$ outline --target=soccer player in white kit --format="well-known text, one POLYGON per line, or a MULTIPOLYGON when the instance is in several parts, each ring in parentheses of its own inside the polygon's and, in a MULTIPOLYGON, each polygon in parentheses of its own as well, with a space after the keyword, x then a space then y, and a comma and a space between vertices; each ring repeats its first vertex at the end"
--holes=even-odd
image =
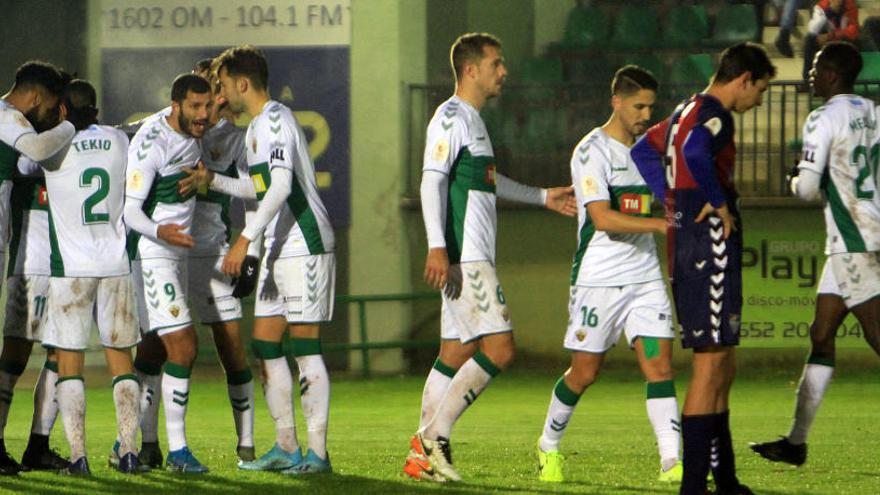
MULTIPOLYGON (((221 271, 223 258, 228 251, 231 228, 232 197, 204 187, 197 192, 192 232, 195 245, 189 252, 188 264, 189 282, 189 295, 202 324, 210 325, 219 357, 226 373, 227 389, 238 439, 237 454, 241 461, 255 460, 253 435, 254 425, 254 383, 240 334, 239 320, 242 316, 241 298, 248 294, 237 293, 234 279, 221 271)), ((248 177, 248 170, 245 143, 245 130, 235 125, 235 117, 219 94, 218 80, 211 70, 212 58, 198 62, 194 72, 210 81, 213 90, 214 104, 208 118, 208 128, 199 142, 202 160, 206 167, 217 173, 234 177, 248 177)), ((255 281, 260 247, 258 243, 252 243, 249 249, 248 266, 255 281)), ((245 203, 246 215, 256 208, 256 200, 245 203)))
POLYGON ((120 445, 118 470, 132 475, 138 471, 136 444, 140 392, 132 361, 131 350, 140 340, 137 312, 127 250, 123 212, 128 139, 122 131, 97 124, 96 93, 87 81, 73 80, 68 89, 67 103, 69 119, 78 131, 62 160, 40 162, 45 171, 46 187, 50 198, 49 231, 51 242, 50 266, 51 272, 44 346, 56 349, 58 360, 57 399, 68 440, 72 460, 67 470, 68 474, 90 475, 85 446, 85 429, 84 352, 88 347, 92 323, 96 323, 112 380, 120 445))
POLYGON ((238 465, 243 470, 279 471, 285 474, 302 475, 332 470, 326 444, 330 389, 329 379, 321 349, 319 325, 332 319, 335 283, 334 235, 326 210, 318 194, 314 166, 309 155, 306 137, 290 108, 270 98, 268 90, 268 69, 265 57, 259 49, 246 45, 228 49, 219 56, 215 64, 223 97, 232 112, 246 112, 254 116, 245 139, 250 177, 238 179, 214 173, 201 165, 193 178, 193 185, 208 184, 212 190, 247 199, 259 199, 258 208, 224 259, 222 269, 227 275, 238 276, 251 244, 263 232, 264 250, 258 281, 252 347, 262 369, 265 397, 276 428, 276 442, 273 448, 255 461, 238 465), (300 372, 300 398, 308 430, 308 449, 303 453, 296 436, 292 397, 292 375, 281 344, 285 331, 290 334, 292 350, 300 372))
POLYGON ((443 289, 440 353, 425 383, 419 431, 412 438, 404 472, 414 478, 441 482, 461 480, 452 464, 449 439, 453 425, 495 376, 509 365, 515 353, 509 312, 495 271, 496 197, 542 206, 573 217, 575 210, 571 187, 544 189, 522 185, 496 172, 494 153, 486 127, 479 113, 486 101, 500 94, 507 72, 503 60, 500 41, 489 33, 471 33, 460 36, 451 47, 452 70, 456 79, 455 94, 438 107, 428 126, 421 189, 421 201, 429 248, 424 278, 431 287, 443 289))
MULTIPOLYGON (((169 451, 165 464, 169 470, 191 473, 208 472, 188 448, 185 433, 185 417, 189 397, 191 368, 197 354, 197 338, 188 309, 186 291, 187 285, 186 266, 187 250, 195 245, 190 233, 195 205, 194 194, 179 194, 178 183, 186 175, 182 170, 195 167, 201 153, 197 140, 207 130, 207 118, 213 101, 209 82, 196 74, 181 74, 172 82, 170 115, 162 112, 153 120, 144 124, 131 141, 129 148, 126 188, 125 221, 130 230, 129 247, 141 321, 147 335, 139 348, 135 364, 144 388, 143 409, 159 407, 155 394, 161 379, 161 393, 165 412, 169 451), (158 335, 167 354, 163 375, 158 375, 164 353, 157 352, 155 338, 149 339, 150 334, 158 335)), ((150 424, 147 419, 157 417, 144 411, 141 463, 154 467, 161 462, 158 446, 155 423, 150 424), (152 448, 150 455, 144 455, 149 443, 152 448)))
POLYGON ((672 376, 671 361, 674 336, 672 313, 652 233, 666 234, 666 219, 651 216, 652 194, 631 159, 630 150, 637 137, 647 130, 659 85, 652 74, 637 66, 627 65, 618 70, 611 83, 613 113, 606 123, 587 134, 575 147, 570 164, 578 205, 578 243, 571 276, 568 326, 563 346, 571 352, 571 366, 556 383, 537 449, 540 481, 564 482, 563 459, 558 447, 580 397, 596 379, 607 352, 625 331, 627 342, 634 349, 647 382, 646 407, 657 441, 660 457, 660 481, 677 482, 681 480, 680 443, 680 421, 672 376))
POLYGON ((880 226, 880 194, 876 164, 880 158, 880 133, 877 128, 876 110, 872 101, 854 94, 853 87, 863 64, 859 50, 847 42, 830 42, 816 55, 810 79, 814 94, 828 101, 809 114, 803 128, 803 154, 791 183, 793 193, 806 201, 822 196, 826 202, 824 212, 827 234, 825 253, 828 257, 817 289, 816 312, 810 331, 811 348, 799 383, 793 421, 789 433, 779 440, 751 445, 752 450, 769 460, 801 466, 806 461, 808 433, 834 372, 836 331, 850 311, 858 318, 865 338, 874 351, 880 355, 880 226))
MULTIPOLYGON (((48 63, 30 61, 17 68, 13 88, 0 99, 0 259, 5 258, 8 233, 12 180, 20 155, 36 161, 47 159, 65 147, 75 132, 74 127, 64 120, 65 112, 61 103, 65 87, 70 77, 48 63)), ((22 470, 22 466, 7 454, 3 437, 15 385, 26 366, 32 347, 32 341, 12 336, 4 336, 2 353, 0 357, 0 475, 13 475, 22 470)), ((54 381, 57 376, 51 364, 40 373, 35 392, 44 405, 51 404, 50 389, 54 389, 54 381)), ((48 451, 48 441, 39 446, 41 451, 48 451)), ((5 266, 0 262, 0 280, 5 266)))

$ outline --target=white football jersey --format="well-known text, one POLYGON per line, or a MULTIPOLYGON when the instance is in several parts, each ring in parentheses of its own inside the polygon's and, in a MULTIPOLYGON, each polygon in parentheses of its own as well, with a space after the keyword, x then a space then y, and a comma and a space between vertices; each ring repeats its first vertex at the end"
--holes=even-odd
POLYGON ((10 197, 12 186, 12 179, 15 174, 20 153, 14 147, 16 142, 22 135, 36 132, 32 126, 22 113, 4 100, 0 98, 0 252, 5 251, 9 236, 10 208, 10 197))
POLYGON ((596 230, 586 207, 588 203, 595 201, 608 201, 612 209, 628 215, 651 217, 652 194, 632 160, 629 147, 611 137, 600 128, 596 128, 584 137, 574 149, 570 164, 572 180, 578 205, 578 246, 574 258, 570 285, 602 287, 616 286, 660 280, 662 276, 653 235, 648 233, 610 233, 596 230))
POLYGON ((51 264, 51 275, 55 277, 107 277, 120 276, 130 272, 128 255, 126 251, 126 234, 123 216, 128 139, 123 131, 105 125, 92 125, 76 133, 60 168, 53 171, 45 170, 45 180, 50 200, 51 264))
MULTIPOLYGON (((178 182, 187 175, 181 169, 195 167, 200 157, 200 151, 196 138, 176 132, 163 117, 146 122, 137 132, 129 145, 127 162, 126 196, 144 200, 143 207, 145 214, 158 224, 177 224, 184 227, 183 233, 190 233, 195 203, 195 193, 183 196, 178 193, 178 182)), ((154 241, 132 230, 129 241, 129 249, 133 259, 161 258, 182 259, 187 255, 187 249, 170 245, 162 241, 154 241)))
POLYGON ((286 203, 269 223, 264 233, 265 254, 268 259, 328 253, 334 251, 334 236, 327 212, 318 194, 314 166, 309 155, 309 147, 305 135, 290 109, 277 101, 271 100, 264 105, 262 112, 251 121, 247 131, 246 142, 249 173, 253 181, 258 200, 262 200, 271 183, 270 170, 275 167, 282 167, 292 171, 293 176, 292 189, 286 203))
POLYGON ((43 172, 37 163, 23 155, 18 160, 17 173, 13 180, 10 198, 10 224, 9 259, 7 275, 50 275, 49 210, 49 202, 43 172))
POLYGON ((497 224, 496 201, 495 160, 492 145, 485 125, 478 111, 472 106, 457 96, 453 96, 438 107, 428 126, 422 171, 435 171, 448 176, 448 195, 445 201, 444 219, 446 248, 450 263, 481 261, 494 262, 497 224))
MULTIPOLYGON (((190 252, 191 256, 221 255, 227 247, 231 233, 230 209, 232 201, 239 201, 226 195, 205 187, 197 192, 192 232, 195 246, 190 252)), ((202 160, 207 168, 219 174, 235 177, 248 175, 247 157, 244 143, 246 131, 222 118, 216 125, 207 130, 204 136, 199 140, 202 160)))
POLYGON ((824 212, 827 233, 826 254, 850 252, 870 252, 880 250, 880 191, 878 187, 878 177, 877 164, 880 159, 880 144, 874 105, 872 101, 856 95, 837 95, 809 114, 803 128, 803 155, 798 168, 813 171, 822 175, 820 187, 826 200, 824 212))

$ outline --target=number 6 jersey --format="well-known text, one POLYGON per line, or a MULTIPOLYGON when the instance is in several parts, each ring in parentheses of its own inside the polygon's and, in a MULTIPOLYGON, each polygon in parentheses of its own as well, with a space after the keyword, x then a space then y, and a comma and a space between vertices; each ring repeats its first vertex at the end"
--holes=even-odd
POLYGON ((76 133, 65 158, 57 170, 45 170, 46 185, 50 201, 49 227, 51 250, 51 273, 53 277, 106 277, 123 275, 130 272, 129 261, 126 250, 126 235, 123 217, 128 140, 122 131, 104 125, 93 125, 76 133))
POLYGON ((859 96, 842 94, 833 97, 824 104, 809 114, 803 129, 803 154, 798 168, 822 175, 820 186, 826 201, 824 211, 827 233, 826 254, 880 251, 880 193, 877 182, 880 154, 874 104, 869 100, 859 96))

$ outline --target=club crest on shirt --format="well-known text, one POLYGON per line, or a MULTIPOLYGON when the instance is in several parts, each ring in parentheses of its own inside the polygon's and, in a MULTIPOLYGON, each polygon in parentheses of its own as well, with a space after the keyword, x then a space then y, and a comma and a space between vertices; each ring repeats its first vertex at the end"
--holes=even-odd
POLYGON ((575 332, 575 336, 578 341, 581 342, 586 338, 586 332, 582 330, 579 330, 575 332))
POLYGON ((180 309, 177 305, 173 305, 169 308, 169 312, 170 312, 172 316, 176 318, 180 313, 180 309))
POLYGON ((593 195, 598 192, 598 186, 595 179, 590 176, 585 176, 582 182, 582 191, 585 196, 593 195))

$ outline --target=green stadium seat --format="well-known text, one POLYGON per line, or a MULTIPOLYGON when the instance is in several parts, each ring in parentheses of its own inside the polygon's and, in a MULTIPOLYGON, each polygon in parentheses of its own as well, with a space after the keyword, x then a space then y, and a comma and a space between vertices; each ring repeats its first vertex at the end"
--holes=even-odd
POLYGON ((880 80, 880 52, 862 52, 861 54, 863 62, 863 67, 858 79, 863 80, 877 81, 880 80))
POLYGON ((663 28, 663 39, 665 47, 674 48, 690 48, 698 45, 709 36, 709 27, 707 15, 705 9, 702 5, 682 5, 673 8, 667 15, 663 28))
POLYGON ((611 43, 615 48, 624 49, 649 49, 658 45, 659 36, 656 12, 647 7, 626 6, 619 11, 615 21, 615 28, 611 43))
POLYGON ((604 12, 600 9, 593 7, 584 7, 580 8, 575 8, 570 11, 567 18, 562 46, 568 49, 582 49, 595 47, 604 45, 608 35, 608 29, 609 25, 608 20, 604 12))
POLYGON ((651 54, 636 54, 636 55, 623 56, 623 63, 620 65, 633 64, 639 66, 652 72, 656 79, 661 83, 666 81, 668 76, 667 69, 663 61, 658 56, 651 54))
POLYGON ((540 57, 535 57, 524 62, 521 71, 521 77, 524 82, 537 83, 554 83, 563 81, 563 74, 562 63, 558 58, 540 57))
POLYGON ((706 85, 709 81, 714 72, 714 63, 711 56, 707 54, 696 54, 683 57, 672 64, 669 81, 673 86, 686 86, 690 87, 706 85))
POLYGON ((737 4, 735 5, 725 5, 717 14, 715 20, 715 29, 711 40, 713 45, 720 46, 726 46, 745 41, 754 41, 757 37, 758 29, 754 6, 750 4, 737 4))

